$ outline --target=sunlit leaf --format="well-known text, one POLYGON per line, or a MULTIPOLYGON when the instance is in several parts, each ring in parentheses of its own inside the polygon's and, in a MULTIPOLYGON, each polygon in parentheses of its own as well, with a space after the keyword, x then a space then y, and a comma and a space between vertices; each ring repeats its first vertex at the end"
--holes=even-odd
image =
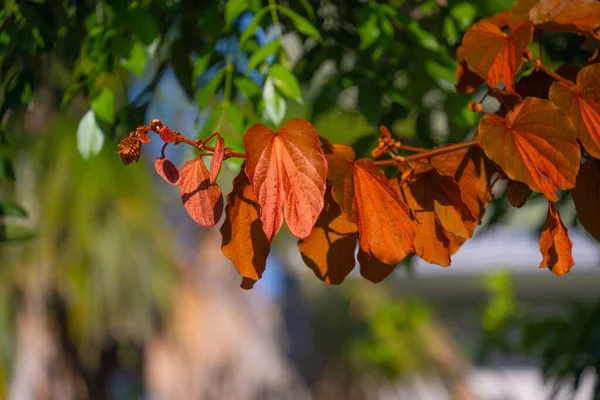
POLYGON ((232 22, 243 12, 249 8, 250 4, 249 0, 228 0, 225 5, 225 21, 227 25, 231 25, 232 22))
POLYGON ((510 21, 511 25, 515 25, 521 21, 527 20, 533 22, 537 29, 544 30, 576 33, 594 37, 600 40, 600 3, 596 0, 516 0, 511 9, 510 21))
POLYGON ((354 195, 353 214, 358 226, 360 248, 365 252, 371 254, 386 264, 396 264, 405 258, 411 252, 416 231, 415 222, 411 219, 407 206, 398 198, 397 194, 386 178, 385 174, 374 165, 372 160, 366 159, 361 159, 354 162, 353 167, 354 195))
POLYGON ((84 159, 88 159, 101 151, 104 143, 104 134, 96 119, 94 111, 91 108, 83 117, 79 123, 77 131, 77 148, 79 152, 84 159))
POLYGON ((354 185, 353 164, 355 156, 354 151, 351 147, 342 145, 334 144, 332 153, 326 155, 328 166, 328 172, 327 179, 331 181, 333 186, 332 193, 334 199, 341 208, 343 215, 350 221, 355 222, 353 213, 354 191, 354 185))
POLYGON ((221 168, 224 156, 224 139, 219 136, 217 140, 217 143, 213 152, 211 161, 210 170, 210 183, 214 184, 221 168))
POLYGON ((548 267, 555 275, 562 275, 569 272, 574 263, 572 256, 572 243, 568 236, 567 229, 562 222, 558 211, 555 207, 553 203, 549 201, 547 218, 540 237, 539 246, 543 259, 539 267, 542 268, 548 267))
POLYGON ((313 37, 321 42, 324 41, 323 40, 319 31, 312 23, 305 18, 299 14, 284 6, 279 6, 278 10, 292 20, 292 22, 297 31, 305 35, 313 37))
POLYGON ((482 20, 472 25, 464 35, 462 44, 469 69, 473 71, 486 80, 490 88, 496 88, 501 80, 508 92, 514 92, 514 76, 521 67, 523 59, 522 55, 532 41, 533 27, 531 23, 526 21, 520 23, 513 28, 509 34, 504 33, 498 26, 488 20, 482 20))
POLYGON ((506 115, 506 119, 497 116, 487 115, 480 120, 479 133, 484 150, 491 160, 500 165, 509 178, 526 183, 534 191, 542 193, 552 201, 558 200, 556 189, 569 189, 575 186, 575 181, 579 165, 580 153, 578 144, 574 137, 574 129, 570 119, 553 104, 546 100, 529 97, 506 115))
POLYGON ((251 184, 244 170, 244 164, 240 172, 233 182, 233 189, 227 197, 226 216, 221 229, 222 239, 222 250, 225 256, 233 262, 238 272, 243 278, 242 287, 250 289, 256 280, 260 279, 266 267, 266 262, 270 249, 270 244, 264 233, 260 218, 258 205, 254 196, 251 184))
POLYGON ((192 219, 201 226, 208 227, 214 226, 220 219, 223 211, 223 199, 221 190, 219 186, 215 184, 211 184, 209 180, 209 172, 200 156, 192 160, 187 162, 180 171, 180 192, 183 204, 186 210, 192 219))
POLYGON ((276 87, 281 90, 282 93, 289 98, 300 100, 301 98, 301 90, 296 76, 287 69, 279 64, 274 64, 269 71, 269 75, 271 76, 276 87))
POLYGON ((552 84, 550 91, 550 100, 564 111, 570 116, 576 131, 576 136, 582 143, 586 151, 596 158, 600 158, 600 64, 592 64, 581 69, 578 74, 575 85, 569 85, 563 82, 557 81, 552 84))
POLYGON ((159 176, 166 182, 174 186, 178 186, 180 182, 180 172, 176 166, 168 159, 165 157, 159 157, 155 162, 155 169, 159 176))
POLYGON ((245 170, 250 180, 261 211, 260 215, 265 233, 270 242, 283 224, 283 214, 281 210, 283 206, 288 228, 291 233, 300 238, 307 238, 324 205, 323 196, 326 188, 327 162, 318 142, 318 134, 310 123, 301 119, 293 119, 287 123, 276 133, 259 124, 251 126, 244 135, 244 145, 247 156, 245 170))
POLYGON ((246 72, 247 73, 257 66, 262 62, 272 55, 276 53, 280 47, 280 42, 278 39, 269 42, 262 46, 255 52, 250 56, 246 72))

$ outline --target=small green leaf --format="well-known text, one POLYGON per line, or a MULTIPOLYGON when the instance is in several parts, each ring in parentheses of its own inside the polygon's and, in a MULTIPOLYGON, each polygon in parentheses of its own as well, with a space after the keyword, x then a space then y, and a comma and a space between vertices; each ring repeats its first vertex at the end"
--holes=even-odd
POLYGON ((265 7, 256 12, 256 13, 251 21, 242 34, 240 38, 240 47, 252 36, 254 35, 256 31, 260 24, 260 21, 269 10, 269 7, 265 7))
POLYGON ((11 242, 22 241, 34 238, 38 232, 31 228, 19 225, 9 224, 0 224, 0 243, 5 242, 11 242))
POLYGON ((467 2, 463 2, 456 5, 451 9, 450 14, 456 21, 460 29, 464 31, 471 25, 475 17, 476 13, 475 7, 471 4, 467 2))
POLYGON ((250 5, 248 0, 227 0, 225 8, 225 20, 228 27, 242 12, 248 9, 250 5))
POLYGON ((300 0, 301 5, 303 6, 309 16, 310 19, 314 21, 315 19, 315 14, 313 9, 308 0, 300 0))
POLYGON ((279 39, 268 42, 262 46, 255 52, 251 56, 249 60, 247 69, 246 74, 258 65, 263 61, 276 52, 280 48, 280 43, 279 39))
POLYGON ((291 19, 297 31, 304 34, 315 38, 323 44, 323 40, 319 31, 312 23, 305 18, 299 14, 286 7, 279 5, 278 8, 281 12, 291 19))
POLYGON ((13 217, 18 217, 23 218, 27 217, 27 213, 23 208, 16 204, 11 202, 0 202, 0 218, 13 217))
POLYGON ((210 53, 208 53, 198 57, 198 58, 195 62, 193 72, 193 76, 195 79, 200 77, 206 70, 208 66, 210 59, 210 53))
POLYGON ((279 95, 275 89, 272 77, 268 77, 266 81, 263 90, 263 100, 265 109, 264 110, 267 118, 275 125, 279 125, 283 119, 285 115, 286 109, 286 104, 285 100, 279 95))
POLYGON ((128 58, 121 60, 121 65, 125 68, 136 74, 137 76, 141 77, 145 67, 147 60, 146 52, 144 46, 139 42, 134 42, 131 48, 130 53, 128 58))
POLYGON ((421 28, 416 20, 413 20, 409 25, 409 29, 413 34, 419 43, 423 48, 428 49, 433 51, 437 51, 440 49, 440 45, 435 36, 432 34, 426 31, 421 28))
POLYGON ((214 94, 216 93, 223 79, 225 70, 221 68, 201 90, 198 96, 197 100, 200 112, 205 108, 206 108, 214 94))
POLYGON ((100 92, 91 102, 91 107, 94 112, 96 117, 102 121, 109 123, 114 122, 114 95, 111 90, 105 87, 100 92))
POLYGON ((83 117, 80 122, 77 131, 77 147, 79 152, 85 160, 99 153, 102 149, 104 142, 104 135, 101 128, 96 120, 96 117, 94 112, 91 108, 83 117))
POLYGON ((297 77, 284 67, 279 64, 275 64, 271 67, 269 75, 271 76, 276 87, 281 90, 282 93, 289 98, 295 99, 299 101, 301 100, 301 92, 297 77))
POLYGON ((245 98, 251 98, 260 94, 261 94, 261 90, 259 86, 255 82, 250 79, 246 77, 240 77, 234 79, 234 85, 237 89, 239 91, 244 94, 245 98))
POLYGON ((378 21, 378 16, 374 13, 370 13, 366 21, 361 24, 357 29, 359 34, 360 40, 360 50, 364 50, 373 44, 380 36, 381 32, 378 21))

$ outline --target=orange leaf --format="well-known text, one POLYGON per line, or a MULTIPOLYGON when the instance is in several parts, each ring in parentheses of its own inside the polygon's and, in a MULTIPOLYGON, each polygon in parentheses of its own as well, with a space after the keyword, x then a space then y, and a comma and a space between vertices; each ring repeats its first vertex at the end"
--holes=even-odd
POLYGON ((506 190, 506 196, 508 200, 513 207, 520 208, 525 204, 532 192, 528 185, 522 182, 517 181, 509 179, 506 190))
POLYGON ((255 196, 260 207, 260 214, 266 236, 270 242, 282 226, 283 220, 282 206, 284 209, 285 217, 290 232, 300 238, 306 238, 310 233, 324 205, 323 198, 326 186, 327 163, 318 141, 318 134, 310 123, 301 119, 293 119, 287 123, 276 133, 260 124, 254 125, 247 130, 244 136, 244 144, 247 156, 245 170, 251 182, 255 196))
MULTIPOLYGON (((483 79, 469 68, 466 59, 466 53, 463 45, 460 45, 457 50, 457 59, 459 64, 456 69, 455 74, 457 80, 456 89, 458 93, 469 94, 473 93, 484 81, 483 79)), ((505 28, 509 23, 509 14, 507 10, 496 14, 490 18, 486 18, 485 20, 501 29, 505 28)))
POLYGON ((499 27, 489 20, 482 20, 472 25, 464 35, 462 44, 464 48, 466 60, 469 68, 487 81, 488 85, 492 88, 496 88, 501 79, 508 92, 514 92, 514 76, 521 66, 523 59, 522 55, 532 41, 533 27, 530 22, 522 22, 514 27, 509 34, 504 33, 499 27))
POLYGON ((592 160, 582 165, 577 176, 577 186, 570 191, 574 202, 578 218, 584 228, 595 238, 600 241, 600 168, 598 160, 592 160))
POLYGON ((353 164, 354 196, 353 211, 358 227, 360 248, 364 251, 371 254, 386 264, 396 264, 406 257, 411 251, 416 231, 415 222, 411 220, 408 208, 399 198, 383 172, 375 167, 372 160, 366 159, 360 159, 353 164))
POLYGON ((576 131, 576 137, 580 140, 586 151, 595 157, 600 159, 600 64, 592 64, 581 69, 578 74, 576 80, 576 85, 569 85, 558 81, 552 84, 550 91, 550 100, 564 111, 570 115, 572 121, 576 131))
POLYGON ((180 171, 180 193, 185 209, 193 220, 200 225, 206 227, 214 226, 219 220, 222 214, 223 208, 223 199, 221 190, 219 186, 215 184, 210 184, 209 179, 209 173, 201 157, 199 157, 186 163, 180 171))
POLYGON ((332 193, 334 199, 341 208, 342 212, 347 219, 352 222, 356 222, 353 215, 352 206, 354 199, 354 188, 353 163, 355 156, 354 151, 351 147, 337 144, 333 146, 333 152, 326 155, 328 166, 328 174, 327 179, 331 181, 333 186, 332 193))
POLYGON ((551 31, 570 32, 594 37, 600 40, 600 3, 596 0, 516 0, 511 10, 510 21, 513 26, 521 21, 528 20, 534 23, 537 29, 551 31))
POLYGON ((360 249, 357 258, 360 264, 360 274, 366 279, 374 283, 379 283, 393 272, 397 264, 395 263, 390 264, 383 262, 371 254, 360 249))
POLYGON ((349 222, 341 213, 340 206, 332 199, 331 190, 327 189, 325 196, 325 205, 310 235, 305 239, 299 240, 298 246, 305 264, 312 269, 318 278, 329 284, 340 284, 355 266, 355 253, 358 236, 356 224, 349 222))
POLYGON ((172 185, 177 186, 179 185, 180 177, 180 172, 174 164, 170 160, 165 157, 159 157, 155 162, 155 167, 156 171, 161 178, 166 182, 172 185))
POLYGON ((469 206, 463 201, 460 187, 453 177, 440 174, 437 170, 433 169, 420 174, 411 182, 401 187, 397 177, 395 182, 398 186, 400 198, 407 204, 417 222, 417 229, 413 247, 416 254, 425 261, 447 267, 451 262, 450 257, 466 239, 471 237, 478 222, 469 206), (461 242, 457 245, 451 245, 450 236, 454 242, 461 242), (463 238, 462 242, 456 238, 463 238))
POLYGON ((462 199, 468 206, 471 211, 473 216, 480 222, 483 217, 486 205, 492 200, 490 182, 491 177, 497 170, 497 166, 491 162, 479 147, 470 147, 472 148, 457 150, 440 156, 432 157, 431 162, 432 166, 442 174, 453 177, 460 187, 461 195, 462 199))
POLYGON ((216 179, 218 175, 223 161, 224 155, 224 139, 218 135, 217 143, 213 152, 212 157, 210 168, 210 182, 211 184, 215 183, 216 179))
POLYGON ((548 212, 545 224, 540 238, 539 245, 543 258, 539 268, 549 267, 554 274, 559 276, 569 272, 574 263, 572 256, 572 243, 569 238, 567 233, 567 229, 562 222, 558 211, 552 202, 549 202, 548 212))
POLYGON ((496 99, 500 102, 500 109, 495 113, 503 118, 507 113, 513 109, 519 104, 523 102, 522 97, 517 93, 510 93, 497 89, 489 89, 488 95, 496 99))
POLYGON ((266 262, 270 249, 270 245, 263 231, 258 208, 250 182, 245 174, 243 165, 241 170, 233 182, 233 190, 227 195, 226 216, 221 229, 222 239, 222 253, 233 262, 239 274, 244 278, 242 287, 251 288, 254 282, 260 279, 266 267, 266 262))
POLYGON ((492 115, 485 115, 479 122, 479 134, 484 150, 491 160, 499 164, 509 178, 526 183, 534 191, 542 193, 550 200, 557 201, 556 188, 569 189, 574 186, 580 158, 579 146, 574 137, 574 129, 570 119, 553 104, 546 100, 529 97, 506 115, 506 119, 492 115))

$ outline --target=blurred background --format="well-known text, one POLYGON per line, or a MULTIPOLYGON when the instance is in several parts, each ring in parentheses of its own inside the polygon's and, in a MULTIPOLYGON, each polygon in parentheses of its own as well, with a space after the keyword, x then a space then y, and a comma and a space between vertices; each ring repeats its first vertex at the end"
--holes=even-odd
MULTIPOLYGON (((234 267, 220 252, 220 230, 198 228, 184 211, 177 189, 160 180, 152 165, 161 152, 157 139, 143 148, 140 162, 124 168, 116 154, 116 144, 132 130, 156 117, 189 138, 199 138, 219 130, 233 150, 241 150, 244 129, 259 121, 274 129, 296 116, 311 121, 319 133, 332 141, 353 146, 359 156, 368 155, 377 143, 379 125, 384 124, 405 144, 428 147, 465 140, 474 134, 478 117, 467 108, 468 101, 483 98, 485 87, 468 96, 455 93, 456 50, 465 31, 475 21, 511 7, 511 1, 403 0, 258 0, 204 1, 170 0, 4 0, 0 15, 0 121, 0 398, 18 399, 592 399, 600 393, 597 371, 600 366, 600 248, 578 223, 570 194, 565 191, 557 204, 573 242, 574 269, 562 278, 537 267, 541 259, 537 242, 547 209, 547 200, 534 194, 523 209, 512 208, 505 197, 505 181, 494 185, 495 197, 474 237, 459 250, 448 269, 415 258, 404 261, 384 283, 374 285, 352 272, 341 286, 329 286, 317 279, 299 256, 296 239, 283 230, 275 240, 263 277, 250 292, 242 290, 234 267)), ((531 45, 535 55, 543 48, 544 62, 555 69, 564 62, 581 64, 600 43, 576 35, 544 33, 542 45, 531 45)), ((225 163, 218 181, 226 195, 241 165, 234 160, 225 163)), ((179 166, 194 155, 190 149, 170 146, 166 155, 179 166)), ((498 108, 491 97, 484 102, 488 109, 498 108)))

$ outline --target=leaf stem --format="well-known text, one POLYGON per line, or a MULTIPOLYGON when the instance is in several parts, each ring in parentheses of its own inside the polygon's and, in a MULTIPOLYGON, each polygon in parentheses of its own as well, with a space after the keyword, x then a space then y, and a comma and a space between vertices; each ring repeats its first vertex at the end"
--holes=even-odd
POLYGON ((269 0, 269 6, 271 17, 277 33, 277 37, 280 38, 282 33, 281 31, 280 24, 277 12, 277 6, 275 2, 275 0, 269 0))
POLYGON ((574 82, 563 77, 542 63, 541 59, 536 59, 533 55, 529 49, 526 53, 527 58, 532 62, 535 69, 541 70, 545 73, 550 76, 555 80, 563 83, 569 86, 574 85, 574 82))

